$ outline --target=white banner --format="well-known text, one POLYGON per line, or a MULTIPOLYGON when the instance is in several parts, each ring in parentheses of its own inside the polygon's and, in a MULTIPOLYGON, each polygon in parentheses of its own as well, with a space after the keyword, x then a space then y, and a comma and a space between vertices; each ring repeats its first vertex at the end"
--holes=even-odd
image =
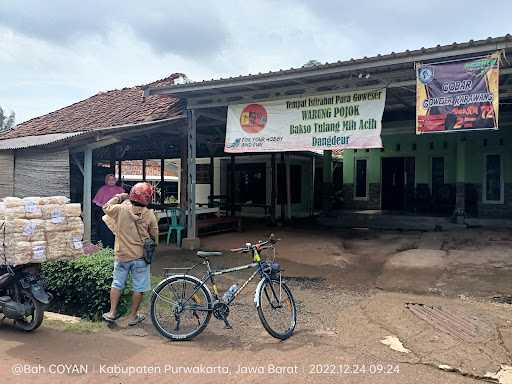
POLYGON ((379 89, 303 97, 255 103, 230 105, 228 107, 225 149, 226 153, 261 152, 308 151, 331 150, 349 148, 381 148, 382 144, 380 135, 386 94, 385 89, 379 89))

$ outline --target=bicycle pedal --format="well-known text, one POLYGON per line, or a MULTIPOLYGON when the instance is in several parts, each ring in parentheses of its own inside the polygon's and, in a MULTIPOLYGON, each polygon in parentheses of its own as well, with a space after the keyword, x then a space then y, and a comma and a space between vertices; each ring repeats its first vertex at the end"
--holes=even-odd
POLYGON ((224 329, 232 329, 232 327, 228 321, 227 319, 223 319, 225 324, 224 329))

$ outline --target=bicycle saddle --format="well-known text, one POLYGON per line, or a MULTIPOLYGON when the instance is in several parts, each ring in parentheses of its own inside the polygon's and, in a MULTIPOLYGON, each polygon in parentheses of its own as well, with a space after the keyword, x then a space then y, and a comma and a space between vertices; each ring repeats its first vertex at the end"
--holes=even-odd
POLYGON ((198 257, 203 258, 218 256, 222 256, 223 254, 222 252, 208 251, 198 251, 197 254, 198 257))

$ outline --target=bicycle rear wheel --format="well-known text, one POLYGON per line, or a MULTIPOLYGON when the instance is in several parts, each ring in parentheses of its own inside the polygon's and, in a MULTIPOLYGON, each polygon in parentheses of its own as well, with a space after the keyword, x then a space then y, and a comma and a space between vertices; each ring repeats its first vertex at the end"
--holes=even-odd
POLYGON ((191 276, 185 275, 171 277, 163 281, 153 290, 151 298, 150 307, 151 321, 161 335, 171 340, 189 340, 198 335, 205 329, 211 317, 212 299, 210 292, 199 280, 191 276))
POLYGON ((266 279, 260 286, 257 293, 258 301, 257 309, 260 320, 268 333, 277 339, 284 340, 288 338, 293 334, 296 324, 296 305, 292 293, 286 284, 276 279, 266 279))

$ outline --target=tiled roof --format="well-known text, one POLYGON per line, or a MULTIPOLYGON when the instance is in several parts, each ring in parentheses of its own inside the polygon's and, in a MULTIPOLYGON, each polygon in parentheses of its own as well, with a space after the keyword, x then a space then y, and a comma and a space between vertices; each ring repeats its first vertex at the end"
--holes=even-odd
MULTIPOLYGON (((83 132, 92 131, 96 129, 113 127, 123 125, 154 121, 171 118, 184 114, 183 104, 179 99, 168 96, 144 96, 143 85, 129 88, 101 92, 91 97, 45 115, 37 117, 17 125, 14 129, 0 135, 0 140, 29 136, 36 136, 60 133, 83 132)), ((173 74, 168 77, 146 85, 148 86, 170 86, 180 74, 173 74)))

